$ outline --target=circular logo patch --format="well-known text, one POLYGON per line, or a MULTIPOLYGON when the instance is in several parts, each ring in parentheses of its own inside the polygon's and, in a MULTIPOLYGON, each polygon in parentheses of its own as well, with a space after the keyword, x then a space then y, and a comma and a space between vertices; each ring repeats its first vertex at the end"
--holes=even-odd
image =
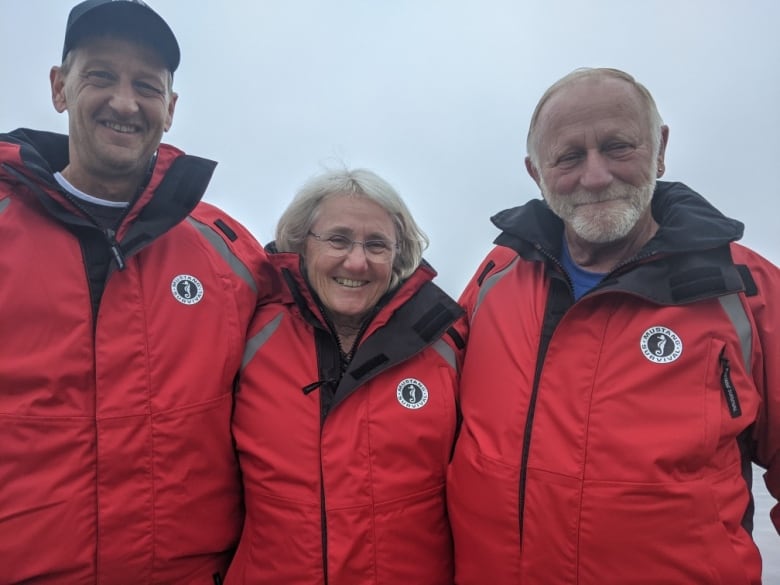
POLYGON ((193 276, 184 274, 175 277, 171 284, 171 290, 174 297, 181 303, 187 305, 193 305, 199 302, 203 298, 204 292, 203 286, 199 280, 193 276))
POLYGON ((427 403, 429 395, 427 389, 423 383, 418 380, 409 378, 402 380, 397 387, 397 398, 400 404, 406 408, 411 409, 417 409, 421 408, 427 403))
POLYGON ((663 364, 673 362, 679 358, 683 350, 683 345, 681 340, 677 334, 668 328, 657 326, 647 329, 643 334, 640 341, 640 347, 643 354, 649 361, 656 363, 663 364))

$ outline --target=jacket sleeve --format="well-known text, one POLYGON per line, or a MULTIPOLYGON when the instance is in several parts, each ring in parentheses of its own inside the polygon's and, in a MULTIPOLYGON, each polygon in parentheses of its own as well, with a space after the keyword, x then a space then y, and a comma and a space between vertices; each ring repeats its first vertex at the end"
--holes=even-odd
POLYGON ((517 258, 517 253, 507 248, 498 246, 491 251, 482 262, 464 289, 459 299, 460 304, 466 312, 469 324, 484 296, 487 292, 495 278, 509 268, 517 258))
MULTIPOLYGON (((761 395, 762 402, 755 428, 756 451, 755 462, 767 470, 764 479, 769 492, 775 500, 780 501, 780 269, 758 255, 753 253, 749 263, 750 272, 758 293, 747 297, 747 301, 754 318, 757 335, 753 350, 752 370, 755 383, 761 395)), ((780 535, 780 503, 776 503, 771 512, 772 522, 780 535)))
POLYGON ((192 214, 194 218, 211 227, 235 257, 246 269, 246 277, 253 281, 252 291, 256 301, 252 306, 259 306, 278 298, 281 290, 281 279, 276 269, 270 261, 266 252, 254 236, 239 222, 219 209, 205 202, 201 202, 192 214))

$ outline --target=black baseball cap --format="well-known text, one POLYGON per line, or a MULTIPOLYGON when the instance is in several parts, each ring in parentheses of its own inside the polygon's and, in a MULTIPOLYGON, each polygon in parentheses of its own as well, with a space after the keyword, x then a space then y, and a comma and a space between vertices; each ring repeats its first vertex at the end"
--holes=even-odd
POLYGON ((157 13, 142 0, 85 0, 74 7, 68 17, 62 57, 64 61, 68 52, 79 45, 82 40, 90 35, 115 34, 125 36, 149 46, 158 52, 171 73, 175 71, 180 61, 180 51, 178 43, 170 27, 157 13))

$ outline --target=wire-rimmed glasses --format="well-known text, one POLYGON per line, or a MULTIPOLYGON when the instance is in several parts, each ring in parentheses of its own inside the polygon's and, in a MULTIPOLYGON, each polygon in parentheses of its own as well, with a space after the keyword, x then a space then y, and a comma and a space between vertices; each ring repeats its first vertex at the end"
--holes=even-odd
POLYGON ((362 241, 354 240, 342 234, 334 233, 325 233, 319 234, 309 231, 308 235, 325 245, 325 249, 329 256, 336 258, 344 257, 351 253, 355 245, 359 245, 363 247, 367 259, 372 262, 379 263, 387 263, 393 260, 394 254, 398 247, 397 243, 382 239, 377 239, 362 241))

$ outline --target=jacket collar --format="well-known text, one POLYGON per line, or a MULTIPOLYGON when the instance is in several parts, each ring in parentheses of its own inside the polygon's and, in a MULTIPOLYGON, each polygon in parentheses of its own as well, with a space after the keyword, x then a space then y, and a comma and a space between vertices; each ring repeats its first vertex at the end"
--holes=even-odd
POLYGON ((277 252, 273 242, 265 246, 271 261, 281 272, 286 285, 280 299, 316 328, 314 338, 317 345, 319 380, 305 387, 308 391, 321 387, 329 387, 333 397, 327 399, 328 410, 332 410, 364 384, 386 370, 409 359, 426 347, 436 342, 453 323, 463 315, 463 309, 432 281, 437 272, 424 260, 414 273, 381 299, 365 328, 360 343, 348 364, 341 364, 333 351, 332 337, 324 320, 322 306, 301 271, 302 261, 298 254, 277 252))
MULTIPOLYGON (((298 253, 278 252, 275 241, 264 246, 270 261, 282 276, 286 286, 282 287, 279 298, 274 300, 289 305, 294 305, 307 321, 318 326, 327 327, 323 315, 324 309, 321 302, 309 284, 303 272, 303 259, 298 253)), ((437 273, 424 259, 412 275, 381 297, 364 337, 386 323, 394 311, 412 297, 425 283, 433 280, 437 273)))
MULTIPOLYGON (((744 229, 742 222, 726 217, 700 195, 682 183, 658 181, 652 200, 652 213, 659 225, 659 230, 642 250, 641 254, 674 253, 712 249, 740 239, 744 229)), ((560 254, 563 228, 563 223, 541 199, 534 199, 521 206, 505 210, 490 219, 502 232, 495 240, 496 244, 508 246, 521 253, 536 249, 543 249, 557 258, 560 254)))
MULTIPOLYGON (((182 221, 196 206, 204 194, 217 163, 209 160, 187 155, 173 146, 162 144, 158 150, 158 155, 147 184, 133 203, 118 233, 118 239, 132 240, 127 244, 123 243, 123 248, 144 244, 182 221)), ((0 135, 0 179, 26 185, 48 212, 63 223, 79 225, 90 225, 62 194, 52 174, 66 167, 68 160, 68 137, 62 134, 26 129, 19 129, 8 134, 0 135)))

